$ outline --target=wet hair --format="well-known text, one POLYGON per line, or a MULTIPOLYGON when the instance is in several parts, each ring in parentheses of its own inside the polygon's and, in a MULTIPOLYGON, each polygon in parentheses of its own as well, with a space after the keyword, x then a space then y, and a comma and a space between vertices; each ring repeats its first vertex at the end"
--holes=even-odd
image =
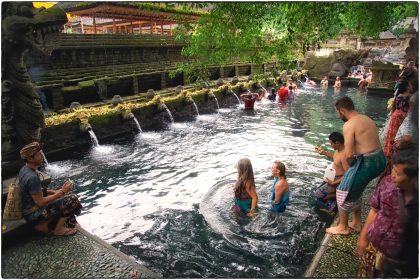
POLYGON ((397 95, 401 93, 403 93, 407 91, 408 89, 409 91, 409 82, 407 80, 403 80, 399 82, 398 85, 397 95))
POLYGON ((363 78, 363 79, 367 79, 365 78, 367 77, 364 73, 363 78))
POLYGON ((255 183, 253 170, 252 165, 249 159, 248 158, 244 158, 239 160, 237 164, 238 174, 238 179, 235 185, 235 197, 238 198, 243 198, 248 196, 248 195, 246 191, 248 190, 248 191, 254 188, 255 190, 255 183))
POLYGON ((335 143, 340 142, 338 143, 344 144, 344 137, 342 133, 338 132, 332 132, 329 136, 329 140, 330 140, 335 143))
POLYGON ((410 79, 414 78, 414 74, 415 74, 413 70, 410 68, 406 68, 406 70, 405 68, 401 74, 401 76, 405 76, 407 80, 412 80, 410 79))
POLYGON ((346 96, 344 96, 340 98, 335 102, 335 105, 336 109, 340 109, 343 108, 350 111, 355 110, 354 104, 350 97, 346 96))
POLYGON ((272 94, 275 94, 276 90, 275 88, 272 88, 271 91, 272 94))
POLYGON ((284 164, 280 161, 276 160, 277 161, 273 161, 275 162, 273 163, 280 172, 279 176, 282 177, 284 177, 286 180, 286 168, 284 164))
POLYGON ((394 165, 397 164, 402 164, 406 165, 403 170, 404 173, 410 178, 417 178, 418 176, 418 151, 417 147, 413 144, 411 144, 406 148, 401 150, 397 150, 393 156, 392 161, 394 165))
POLYGON ((290 84, 288 88, 291 90, 293 89, 293 86, 291 85, 290 84))

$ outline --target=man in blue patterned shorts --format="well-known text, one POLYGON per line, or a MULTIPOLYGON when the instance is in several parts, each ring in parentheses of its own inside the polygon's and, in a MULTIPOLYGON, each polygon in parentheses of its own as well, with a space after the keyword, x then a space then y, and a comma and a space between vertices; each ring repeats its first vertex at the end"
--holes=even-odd
POLYGON ((355 110, 353 102, 349 97, 345 96, 337 100, 335 104, 336 111, 340 117, 345 123, 343 126, 344 144, 344 153, 350 167, 346 172, 336 192, 337 204, 339 212, 339 225, 332 227, 326 229, 327 233, 334 234, 341 234, 346 235, 350 233, 350 227, 358 232, 361 230, 361 199, 364 189, 370 181, 381 174, 385 168, 386 160, 379 141, 378 132, 375 122, 367 116, 360 114, 355 110), (348 223, 348 214, 353 212, 353 219, 351 223, 348 223))

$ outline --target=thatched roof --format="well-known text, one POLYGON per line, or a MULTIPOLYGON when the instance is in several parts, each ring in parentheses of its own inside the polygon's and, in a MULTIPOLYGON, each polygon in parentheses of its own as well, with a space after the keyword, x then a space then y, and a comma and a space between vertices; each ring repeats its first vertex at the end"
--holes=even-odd
POLYGON ((62 2, 56 5, 61 6, 66 12, 72 15, 79 16, 109 18, 132 20, 174 21, 179 20, 195 20, 206 12, 181 9, 179 8, 168 7, 163 5, 141 2, 62 2))

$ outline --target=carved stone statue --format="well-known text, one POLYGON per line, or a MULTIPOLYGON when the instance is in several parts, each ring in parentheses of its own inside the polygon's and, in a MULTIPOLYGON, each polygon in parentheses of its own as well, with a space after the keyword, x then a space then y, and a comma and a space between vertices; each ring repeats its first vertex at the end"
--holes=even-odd
POLYGON ((32 2, 10 2, 2 2, 2 114, 2 150, 3 162, 18 158, 18 149, 27 143, 40 140, 40 131, 44 125, 44 117, 39 97, 35 91, 23 61, 24 53, 28 50, 50 55, 54 45, 59 43, 59 34, 67 20, 66 14, 61 8, 55 7, 47 9, 41 8, 37 9, 33 7, 32 2))

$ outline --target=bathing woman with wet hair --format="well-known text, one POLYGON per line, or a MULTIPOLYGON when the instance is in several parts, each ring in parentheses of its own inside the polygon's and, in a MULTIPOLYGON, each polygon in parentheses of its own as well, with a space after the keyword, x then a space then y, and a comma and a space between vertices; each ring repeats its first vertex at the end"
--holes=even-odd
POLYGON ((239 160, 237 165, 238 177, 234 190, 235 194, 235 204, 233 208, 234 211, 241 212, 245 214, 249 217, 253 217, 255 213, 257 206, 258 198, 255 185, 254 176, 252 165, 249 159, 245 158, 239 160))
POLYGON ((275 161, 272 165, 271 170, 273 176, 275 180, 272 187, 272 194, 271 198, 272 204, 270 211, 276 213, 281 213, 285 211, 287 206, 289 202, 289 198, 290 194, 287 180, 286 179, 286 169, 283 163, 279 161, 275 161))

